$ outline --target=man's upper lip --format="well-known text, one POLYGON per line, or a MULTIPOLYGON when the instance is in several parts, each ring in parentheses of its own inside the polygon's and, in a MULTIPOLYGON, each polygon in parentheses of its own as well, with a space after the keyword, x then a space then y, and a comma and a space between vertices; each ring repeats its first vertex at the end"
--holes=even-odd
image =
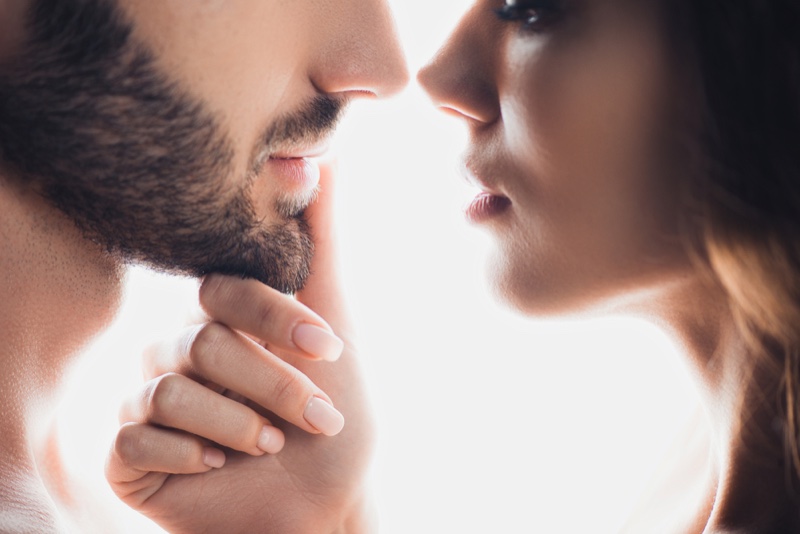
POLYGON ((320 157, 326 153, 329 149, 330 143, 330 139, 326 139, 312 145, 307 145, 282 149, 270 154, 269 159, 299 159, 320 157))

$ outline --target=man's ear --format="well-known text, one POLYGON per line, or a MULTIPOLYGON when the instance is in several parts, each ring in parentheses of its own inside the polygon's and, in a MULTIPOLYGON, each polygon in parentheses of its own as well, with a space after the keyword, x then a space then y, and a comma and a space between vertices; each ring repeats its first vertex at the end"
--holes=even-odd
POLYGON ((0 64, 14 55, 21 45, 25 36, 25 16, 28 9, 33 0, 0 0, 0 64))

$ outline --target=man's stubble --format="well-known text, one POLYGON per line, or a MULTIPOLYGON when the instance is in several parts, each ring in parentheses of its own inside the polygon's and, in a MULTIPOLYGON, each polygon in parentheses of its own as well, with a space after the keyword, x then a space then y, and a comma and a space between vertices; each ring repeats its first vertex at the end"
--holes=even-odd
MULTIPOLYGON (((308 275, 313 242, 301 207, 275 203, 276 222, 265 226, 256 214, 248 193, 256 175, 233 177, 234 147, 204 104, 190 96, 156 68, 152 54, 132 37, 131 28, 112 1, 102 0, 34 0, 29 18, 29 39, 22 55, 0 67, 0 160, 77 224, 86 236, 126 262, 141 263, 162 271, 200 276, 213 272, 255 278, 287 294, 301 289, 308 275)), ((333 129, 344 107, 333 97, 319 96, 303 109, 273 123, 262 139, 266 146, 319 137, 333 129)))

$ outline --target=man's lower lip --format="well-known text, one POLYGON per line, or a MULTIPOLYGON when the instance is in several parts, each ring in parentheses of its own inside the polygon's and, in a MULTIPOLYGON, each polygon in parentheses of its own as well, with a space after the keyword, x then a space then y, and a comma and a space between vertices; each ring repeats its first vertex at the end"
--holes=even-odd
POLYGON ((285 182, 284 187, 289 190, 300 191, 304 191, 314 189, 318 185, 320 177, 320 171, 319 166, 315 160, 304 158, 276 159, 269 159, 267 164, 272 174, 277 175, 283 178, 285 182))
POLYGON ((476 196, 466 209, 466 216, 469 221, 476 224, 484 222, 499 215, 511 207, 511 201, 506 197, 500 196, 485 192, 482 192, 476 196))

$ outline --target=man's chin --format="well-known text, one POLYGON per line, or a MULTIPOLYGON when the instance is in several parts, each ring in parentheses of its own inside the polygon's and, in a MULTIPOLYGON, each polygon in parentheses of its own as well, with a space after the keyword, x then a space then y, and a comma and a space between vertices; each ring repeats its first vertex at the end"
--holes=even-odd
POLYGON ((270 238, 252 244, 249 250, 228 262, 211 266, 204 274, 210 274, 211 272, 258 280, 266 285, 286 294, 294 294, 303 288, 310 274, 310 265, 313 254, 313 244, 306 222, 298 217, 283 224, 280 233, 271 233, 270 238))
POLYGON ((317 200, 319 192, 317 187, 302 194, 287 195, 279 200, 276 204, 276 212, 287 221, 304 221, 306 209, 317 200))
POLYGON ((274 246, 263 248, 254 247, 247 254, 235 256, 229 254, 217 255, 212 258, 204 258, 205 261, 185 262, 179 261, 175 258, 162 258, 144 257, 139 254, 132 255, 126 254, 117 256, 128 266, 138 266, 173 276, 201 278, 210 274, 218 274, 246 279, 254 279, 285 294, 294 294, 304 287, 310 273, 310 264, 313 251, 313 245, 310 240, 300 238, 287 250, 275 251, 274 246))
POLYGON ((154 263, 149 261, 133 260, 128 260, 124 263, 130 267, 140 267, 171 276, 194 278, 199 278, 212 274, 216 274, 244 279, 254 279, 276 290, 286 294, 294 294, 303 289, 309 276, 309 270, 305 263, 298 261, 298 266, 293 269, 282 269, 279 273, 274 267, 265 269, 261 266, 236 264, 230 265, 218 265, 186 268, 175 266, 167 266, 162 263, 154 263))

